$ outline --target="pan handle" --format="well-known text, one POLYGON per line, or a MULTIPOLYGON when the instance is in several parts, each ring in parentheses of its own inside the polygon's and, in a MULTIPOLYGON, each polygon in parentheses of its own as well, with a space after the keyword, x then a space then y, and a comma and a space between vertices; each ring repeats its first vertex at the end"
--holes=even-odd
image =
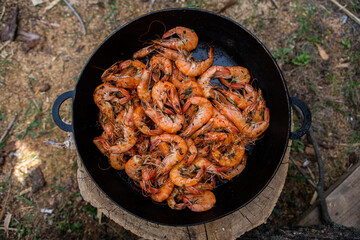
POLYGON ((65 123, 61 120, 59 113, 60 106, 61 106, 64 101, 70 98, 74 99, 74 91, 69 91, 60 95, 55 101, 52 108, 52 116, 55 123, 59 128, 63 130, 68 132, 72 132, 73 130, 73 126, 65 123))
POLYGON ((311 123, 311 113, 306 103, 294 97, 291 97, 290 100, 291 104, 297 106, 300 110, 303 116, 303 122, 302 126, 298 130, 294 132, 290 132, 290 139, 298 139, 304 135, 305 135, 308 130, 310 129, 311 123))

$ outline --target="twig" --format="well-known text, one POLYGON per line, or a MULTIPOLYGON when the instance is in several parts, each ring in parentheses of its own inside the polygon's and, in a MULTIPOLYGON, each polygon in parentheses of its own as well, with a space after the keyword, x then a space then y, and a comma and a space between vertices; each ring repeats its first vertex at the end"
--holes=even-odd
POLYGON ((224 6, 218 11, 217 12, 218 14, 223 12, 230 7, 236 4, 237 2, 237 0, 228 0, 230 1, 226 2, 224 6))
POLYGON ((5 13, 6 9, 6 8, 5 4, 4 4, 1 15, 0 16, 0 21, 1 21, 5 13))
POLYGON ((0 139, 0 143, 4 140, 7 135, 12 127, 15 121, 16 121, 17 115, 15 115, 15 116, 8 126, 4 133, 3 134, 0 139))
POLYGON ((357 17, 347 9, 336 1, 337 0, 329 0, 333 3, 339 7, 339 9, 343 11, 344 12, 358 24, 360 25, 360 19, 357 17))
POLYGON ((297 169, 302 175, 306 177, 306 179, 309 183, 311 185, 316 189, 317 189, 316 185, 307 175, 296 163, 292 156, 290 156, 290 159, 297 169))
POLYGON ((325 175, 324 170, 324 166, 321 153, 317 142, 314 135, 312 127, 311 126, 308 133, 309 135, 314 149, 318 164, 319 178, 319 179, 316 190, 317 190, 319 200, 321 209, 322 222, 326 224, 329 224, 334 223, 333 222, 330 217, 327 206, 324 193, 324 181, 325 175))
POLYGON ((274 5, 278 10, 279 8, 279 6, 277 2, 275 1, 277 0, 271 0, 274 5))
POLYGON ((78 19, 82 27, 82 29, 85 36, 86 34, 86 30, 85 25, 79 14, 77 12, 67 0, 63 0, 63 1, 73 12, 78 19))
MULTIPOLYGON (((321 210, 321 219, 323 224, 329 225, 334 224, 329 214, 327 205, 324 192, 324 179, 325 177, 324 166, 320 149, 315 137, 314 134, 312 127, 309 128, 308 134, 312 143, 313 147, 315 151, 315 155, 318 163, 319 178, 318 183, 315 188, 317 192, 321 210)), ((294 107, 295 109, 300 115, 302 119, 304 118, 301 111, 296 107, 294 107)))

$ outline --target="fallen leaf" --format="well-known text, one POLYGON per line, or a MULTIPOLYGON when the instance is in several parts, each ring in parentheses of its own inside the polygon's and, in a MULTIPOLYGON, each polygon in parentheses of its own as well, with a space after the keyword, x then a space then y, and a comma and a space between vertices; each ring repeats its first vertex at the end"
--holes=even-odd
POLYGON ((9 229, 9 227, 12 215, 11 213, 7 213, 7 215, 5 216, 4 225, 4 229, 6 233, 9 229))
POLYGON ((44 0, 32 0, 32 2, 34 6, 44 3, 44 0))
POLYGON ((350 65, 350 63, 341 63, 337 65, 336 64, 335 68, 348 68, 350 65))
POLYGON ((15 9, 13 12, 11 17, 5 25, 6 26, 2 29, 1 34, 0 36, 2 41, 6 41, 11 40, 12 42, 15 38, 16 31, 17 27, 17 21, 18 9, 17 5, 15 9))
POLYGON ((318 44, 316 44, 317 47, 321 58, 326 61, 329 59, 329 56, 323 48, 318 44))

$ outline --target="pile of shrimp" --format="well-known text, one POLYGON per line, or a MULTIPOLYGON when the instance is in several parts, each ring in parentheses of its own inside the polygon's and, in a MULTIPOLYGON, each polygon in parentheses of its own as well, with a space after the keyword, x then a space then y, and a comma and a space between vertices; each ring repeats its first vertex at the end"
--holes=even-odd
POLYGON ((153 40, 150 45, 134 53, 132 59, 116 62, 102 74, 101 79, 103 83, 94 90, 94 100, 100 111, 98 120, 104 132, 93 141, 100 151, 108 157, 110 166, 117 170, 124 170, 144 196, 149 197, 156 202, 167 201, 168 206, 176 211, 186 208, 196 212, 207 211, 215 205, 216 198, 213 192, 217 181, 226 181, 232 179, 244 170, 247 160, 245 147, 260 138, 269 125, 270 114, 260 89, 256 89, 250 84, 251 76, 247 69, 240 66, 212 66, 215 52, 211 46, 208 52, 208 58, 202 61, 195 61, 190 52, 197 47, 198 37, 194 30, 179 26, 166 32, 161 39, 153 40), (219 88, 212 85, 209 80, 218 78, 226 88, 219 88))

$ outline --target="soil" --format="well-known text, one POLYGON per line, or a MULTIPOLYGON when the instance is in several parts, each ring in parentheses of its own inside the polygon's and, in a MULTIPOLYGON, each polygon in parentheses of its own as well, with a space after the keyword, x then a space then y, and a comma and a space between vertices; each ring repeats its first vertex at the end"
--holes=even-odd
MULTIPOLYGON (((15 123, 0 145, 0 185, 1 219, 0 239, 59 239, 138 239, 133 234, 106 218, 99 219, 96 209, 81 199, 76 178, 76 151, 70 141, 71 137, 55 125, 51 116, 51 108, 57 96, 74 88, 79 75, 87 60, 99 44, 117 28, 132 19, 154 10, 178 7, 193 7, 216 11, 222 8, 227 1, 204 0, 200 1, 190 0, 163 1, 147 0, 138 1, 120 0, 69 0, 84 21, 87 33, 83 34, 79 21, 63 1, 38 0, 28 1, 13 1, 5 0, 0 3, 1 29, 5 28, 18 5, 17 30, 14 40, 0 42, 0 134, 4 133, 16 115, 15 123), (29 173, 38 166, 45 181, 45 186, 34 192, 29 173), (21 31, 38 35, 24 37, 21 31), (33 2, 43 2, 34 7, 33 2)), ((359 161, 360 151, 360 55, 359 26, 328 0, 311 1, 301 0, 293 1, 277 0, 271 1, 243 0, 226 9, 222 14, 235 20, 250 30, 266 45, 278 62, 284 74, 290 94, 306 102, 312 111, 312 126, 323 155, 326 173, 325 186, 329 187, 354 164, 359 161)), ((303 176, 291 164, 285 187, 268 222, 276 226, 293 225, 302 213, 311 205, 314 191, 303 176)), ((309 139, 305 136, 293 142, 291 155, 315 182, 318 174, 315 154, 309 139)), ((356 0, 342 0, 341 4, 360 17, 360 3, 356 0)), ((61 118, 71 123, 71 101, 67 100, 61 107, 61 118)), ((295 128, 302 124, 295 115, 295 128)))

